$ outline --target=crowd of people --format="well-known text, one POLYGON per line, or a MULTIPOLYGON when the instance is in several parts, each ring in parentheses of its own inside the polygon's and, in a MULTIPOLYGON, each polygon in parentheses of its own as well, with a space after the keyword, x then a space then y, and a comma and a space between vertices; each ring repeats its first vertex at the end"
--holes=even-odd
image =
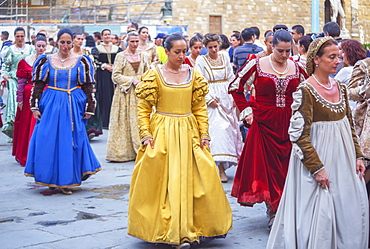
POLYGON ((230 180, 226 169, 237 166, 231 194, 242 207, 265 202, 268 219, 267 225, 271 230, 266 248, 369 248, 369 201, 366 186, 370 179, 370 123, 369 119, 370 77, 370 61, 361 43, 351 39, 341 39, 339 25, 333 21, 324 25, 322 34, 306 34, 303 25, 292 26, 277 25, 261 34, 259 27, 249 27, 229 35, 196 33, 192 36, 158 33, 151 43, 148 28, 131 22, 124 37, 114 36, 108 28, 92 35, 73 32, 65 28, 58 31, 55 46, 48 44, 47 32, 41 31, 32 38, 32 44, 25 44, 26 31, 21 27, 14 30, 15 43, 8 42, 9 32, 2 31, 3 46, 0 52, 2 83, 8 91, 6 104, 0 96, 0 109, 4 109, 2 129, 13 146, 12 153, 18 163, 24 167, 25 176, 34 177, 36 183, 47 186, 51 191, 71 195, 74 187, 102 169, 88 141, 108 130, 106 160, 112 162, 136 161, 130 187, 128 234, 149 242, 170 244, 179 249, 185 249, 204 240, 225 237, 232 227, 232 212, 222 185, 230 180))

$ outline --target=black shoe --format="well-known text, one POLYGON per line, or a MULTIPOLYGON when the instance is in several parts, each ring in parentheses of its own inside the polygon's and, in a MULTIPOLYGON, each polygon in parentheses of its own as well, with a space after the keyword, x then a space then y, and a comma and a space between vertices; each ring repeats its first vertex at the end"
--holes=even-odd
POLYGON ((0 106, 0 110, 4 109, 6 106, 4 103, 1 103, 0 106))

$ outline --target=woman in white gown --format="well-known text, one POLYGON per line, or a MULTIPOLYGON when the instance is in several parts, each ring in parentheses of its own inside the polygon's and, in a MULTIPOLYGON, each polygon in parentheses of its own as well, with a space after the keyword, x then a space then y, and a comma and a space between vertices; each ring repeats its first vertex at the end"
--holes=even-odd
POLYGON ((237 165, 242 149, 242 144, 237 115, 237 110, 232 97, 228 92, 228 85, 234 78, 233 70, 228 58, 222 53, 218 53, 221 42, 220 37, 216 34, 209 33, 204 36, 203 43, 209 53, 203 56, 198 56, 196 60, 196 68, 202 72, 204 76, 208 81, 209 85, 209 92, 206 96, 207 107, 209 119, 209 131, 211 139, 211 143, 210 147, 212 155, 219 168, 222 183, 229 181, 224 170, 233 165, 237 165))
POLYGON ((268 242, 267 248, 315 249, 320 248, 330 249, 367 248, 369 223, 368 212, 368 202, 363 175, 365 169, 361 152, 353 126, 351 112, 348 102, 346 86, 330 79, 329 74, 334 73, 339 62, 338 57, 339 51, 336 41, 329 37, 315 39, 310 45, 307 58, 307 72, 311 77, 301 84, 298 89, 293 95, 294 99, 292 106, 294 113, 292 117, 289 132, 293 146, 288 173, 284 190, 268 242))

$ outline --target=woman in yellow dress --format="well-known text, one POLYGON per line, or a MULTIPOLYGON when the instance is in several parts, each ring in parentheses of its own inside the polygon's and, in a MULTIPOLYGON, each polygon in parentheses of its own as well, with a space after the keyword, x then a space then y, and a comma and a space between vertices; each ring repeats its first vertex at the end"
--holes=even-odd
POLYGON ((186 40, 179 34, 172 34, 166 39, 165 46, 168 60, 163 66, 159 65, 142 76, 142 80, 136 88, 136 93, 139 98, 138 111, 140 135, 143 144, 139 150, 132 178, 130 190, 128 227, 128 234, 152 243, 163 243, 170 244, 182 249, 189 248, 191 243, 199 243, 202 238, 225 237, 232 225, 232 212, 219 178, 218 171, 209 149, 208 120, 205 96, 208 91, 207 81, 200 72, 186 65, 182 65, 186 55, 186 40), (156 106, 156 113, 151 116, 153 106, 156 106))
POLYGON ((115 89, 112 103, 109 126, 109 131, 107 147, 107 155, 106 159, 109 161, 121 162, 134 160, 140 146, 137 112, 137 106, 138 100, 135 94, 135 88, 140 81, 140 77, 148 70, 148 59, 147 54, 138 51, 139 35, 134 32, 129 33, 127 38, 128 46, 126 50, 117 54, 113 68, 112 79, 117 86, 115 89))

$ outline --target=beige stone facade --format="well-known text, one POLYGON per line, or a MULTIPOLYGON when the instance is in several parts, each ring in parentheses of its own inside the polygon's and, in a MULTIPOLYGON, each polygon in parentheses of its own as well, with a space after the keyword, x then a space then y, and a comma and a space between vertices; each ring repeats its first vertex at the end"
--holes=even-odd
MULTIPOLYGON (((199 32, 206 33, 213 29, 213 25, 210 20, 217 20, 211 17, 219 17, 221 21, 221 32, 228 35, 234 30, 241 30, 247 27, 254 26, 258 26, 262 33, 277 24, 284 24, 291 27, 297 24, 303 25, 308 33, 312 32, 311 21, 311 0, 251 0, 247 1, 233 0, 176 0, 172 3, 173 9, 173 20, 170 24, 179 25, 188 25, 188 33, 191 34, 195 32, 199 32)), ((363 43, 370 43, 370 0, 356 0, 358 3, 358 25, 364 32, 363 43)), ((358 30, 352 31, 352 18, 354 17, 352 4, 354 0, 343 0, 343 5, 346 15, 346 27, 350 33, 358 34, 354 38, 359 39, 360 37, 358 30)), ((320 0, 319 6, 320 10, 319 29, 320 33, 325 22, 325 0, 320 0)))

